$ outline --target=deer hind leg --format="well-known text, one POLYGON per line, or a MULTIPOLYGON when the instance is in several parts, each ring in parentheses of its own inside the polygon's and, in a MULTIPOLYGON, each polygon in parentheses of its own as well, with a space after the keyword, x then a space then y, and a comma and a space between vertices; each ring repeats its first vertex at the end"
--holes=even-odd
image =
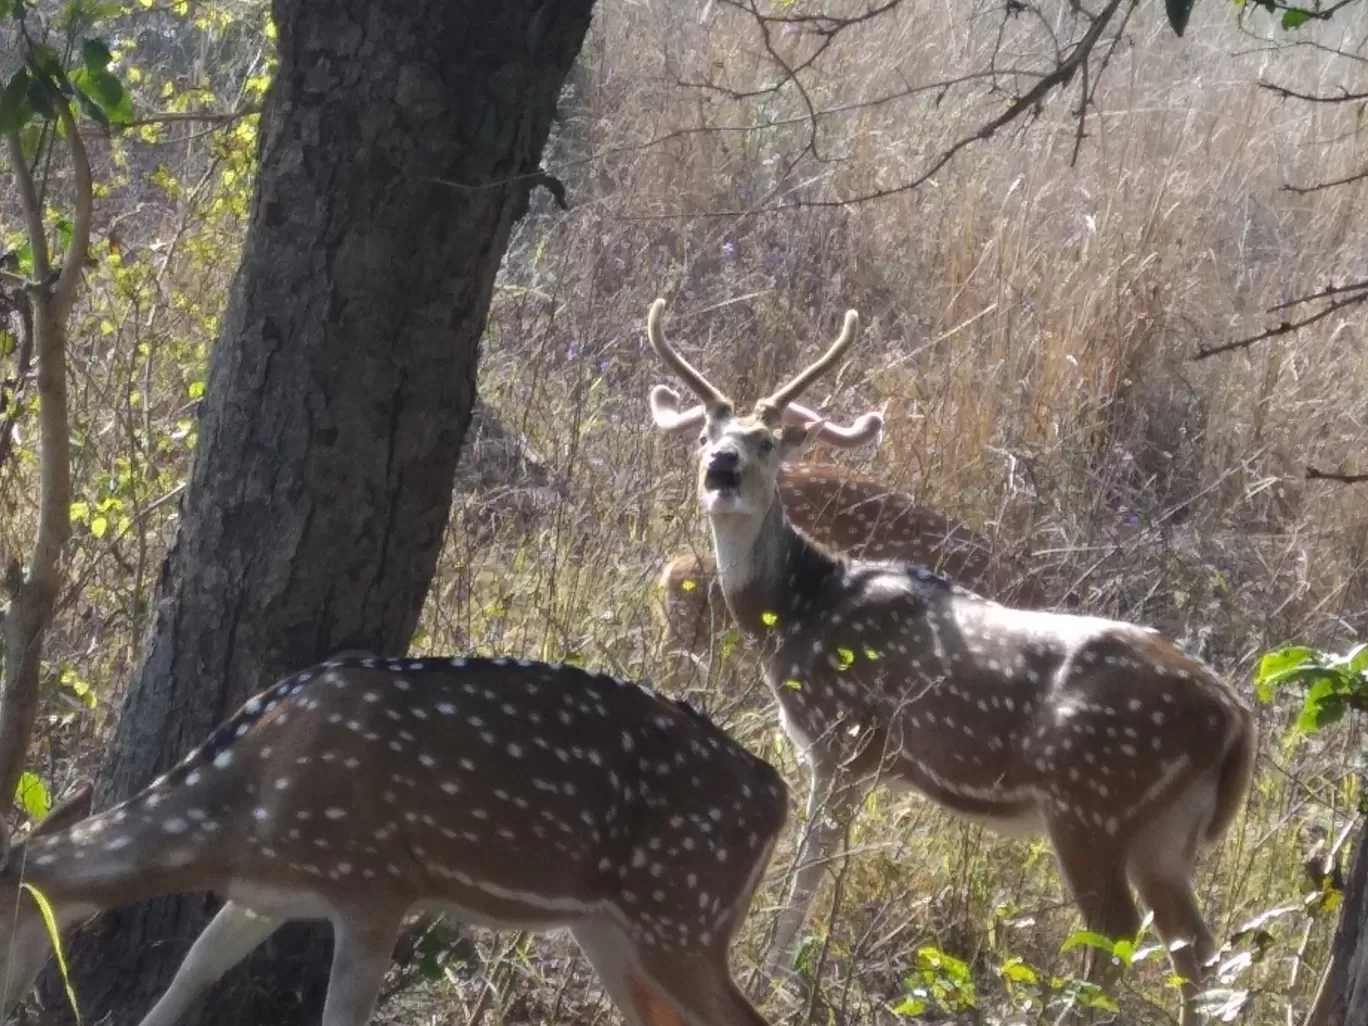
MULTIPOLYGON (((1112 940, 1133 939, 1139 931, 1140 916, 1127 879, 1125 853, 1118 847, 1108 844, 1100 830, 1089 831, 1066 810, 1048 815, 1047 825, 1061 870, 1073 898, 1082 913, 1087 930, 1112 940)), ((1089 947, 1085 958, 1085 977, 1100 983, 1110 971, 1111 961, 1104 953, 1089 947)))
POLYGON ((1155 929, 1168 948, 1175 972, 1184 979, 1182 1026, 1193 1026, 1201 1021, 1194 1004, 1200 988, 1205 963, 1215 954, 1216 943, 1199 909, 1192 884, 1193 869, 1198 847, 1216 803, 1216 781, 1208 779, 1198 782, 1149 822, 1132 847, 1128 871, 1145 905, 1153 912, 1155 929))
POLYGON ((768 1026, 735 984, 728 969, 725 950, 719 948, 684 954, 636 944, 616 923, 604 917, 576 924, 571 932, 628 1026, 768 1026))
POLYGON ((385 975, 390 965, 392 953, 405 910, 378 910, 371 908, 340 911, 332 919, 334 934, 334 952, 321 1026, 366 1026, 371 1017, 385 975))
POLYGON ((172 1026, 180 1021, 186 1011, 201 994, 243 959, 283 923, 283 919, 257 913, 235 901, 228 901, 194 942, 167 989, 141 1022, 139 1026, 172 1026))
POLYGON ((795 953, 797 938, 806 921, 817 890, 833 856, 843 840, 865 789, 847 782, 838 782, 812 762, 812 781, 808 799, 804 829, 797 856, 797 867, 785 907, 780 915, 764 966, 767 975, 771 976, 791 966, 795 953))

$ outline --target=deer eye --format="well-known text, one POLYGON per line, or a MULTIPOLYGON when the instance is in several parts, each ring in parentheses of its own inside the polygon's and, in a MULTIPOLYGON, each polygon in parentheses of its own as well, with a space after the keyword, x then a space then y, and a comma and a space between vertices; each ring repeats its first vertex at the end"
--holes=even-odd
POLYGON ((706 444, 707 440, 707 432, 700 433, 698 440, 698 444, 701 446, 706 444))

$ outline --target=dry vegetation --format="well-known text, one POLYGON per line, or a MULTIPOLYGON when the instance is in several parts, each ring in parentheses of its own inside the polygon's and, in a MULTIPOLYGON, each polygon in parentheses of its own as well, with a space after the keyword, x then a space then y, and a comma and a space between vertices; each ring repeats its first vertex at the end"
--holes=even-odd
MULTIPOLYGON (((1137 620, 1165 630, 1234 679, 1246 680, 1258 651, 1293 638, 1338 649, 1368 631, 1368 490, 1302 480, 1305 465, 1359 471, 1368 442, 1368 376, 1362 311, 1325 319, 1303 333, 1194 363, 1197 350, 1264 329, 1264 308, 1365 268, 1362 185, 1300 195, 1282 185, 1342 175, 1364 156, 1352 111, 1284 102, 1251 86, 1262 74, 1311 86, 1338 84, 1343 65, 1310 48, 1274 49, 1236 28, 1223 5, 1206 5, 1181 43, 1162 28, 1159 4, 1142 4, 1113 56, 1079 151, 1071 98, 1056 96, 1033 122, 971 146, 919 188, 870 203, 837 202, 916 177, 936 154, 1002 105, 982 84, 870 106, 861 101, 979 69, 998 40, 1001 12, 982 5, 914 3, 841 35, 803 79, 808 102, 825 111, 812 152, 804 99, 793 88, 747 100, 730 95, 776 78, 752 19, 725 5, 603 2, 546 166, 567 181, 573 209, 562 215, 540 196, 516 235, 490 317, 481 394, 554 470, 529 494, 462 492, 417 648, 579 659, 683 691, 802 788, 803 778, 750 662, 725 643, 705 670, 668 653, 655 620, 654 576, 669 550, 707 543, 694 502, 689 447, 649 431, 645 392, 663 376, 643 341, 643 314, 656 294, 670 298, 670 332, 713 378, 750 397, 833 334, 848 305, 865 318, 856 356, 820 400, 842 416, 888 403, 886 440, 861 468, 986 532, 1037 576, 1057 606, 1137 620), (823 205, 765 211, 798 198, 823 205), (727 90, 685 87, 709 78, 727 90)), ((184 143, 127 147, 123 184, 101 213, 107 228, 128 196, 152 298, 106 310, 113 279, 92 271, 93 311, 73 340, 80 492, 96 497, 103 477, 155 466, 119 537, 82 532, 61 623, 50 652, 54 680, 42 749, 58 787, 93 759, 131 662, 192 439, 175 435, 231 270, 233 242, 241 210, 191 193, 199 171, 222 168, 211 136, 184 143), (68 713, 62 671, 99 692, 97 712, 68 713), (140 174, 160 161, 174 165, 181 190, 157 190, 140 174)), ((1058 953, 1077 923, 1043 844, 998 840, 907 797, 877 794, 813 920, 812 963, 824 986, 803 1007, 776 996, 765 1011, 799 1020, 889 1022, 925 945, 971 963, 982 1022, 1037 1022, 1038 1010, 998 970, 1015 957, 1044 972, 1072 972, 1078 955, 1058 953)), ((1277 744, 1286 715, 1264 709, 1265 755, 1247 814, 1203 866, 1202 898, 1221 936, 1268 909, 1302 905, 1302 859, 1316 839, 1339 837, 1359 798, 1347 776, 1365 746, 1350 728, 1291 750, 1277 744)), ((584 1005, 587 971, 563 946, 479 938, 493 976, 454 975, 420 1013, 435 1022, 461 1022, 477 1003, 515 1023, 603 1017, 608 1005, 584 1005)), ((1256 991, 1238 1021, 1270 1025, 1306 1005, 1325 956, 1333 915, 1274 917, 1267 951, 1235 984, 1256 991)), ((1123 1022, 1165 1022, 1177 1006, 1158 960, 1126 977, 1123 1022)), ((0 472, 0 553, 22 551, 31 460, 0 472)), ((781 849, 735 956, 742 969, 758 961, 789 867, 781 849)), ((1046 48, 1046 24, 1009 20, 1003 51, 1026 59, 1046 48)), ((1319 37, 1357 47, 1364 24, 1319 29, 1319 37)), ((774 38, 785 60, 799 59, 810 43, 798 32, 774 38)), ((390 1010, 417 1022, 413 996, 400 996, 390 1010)))

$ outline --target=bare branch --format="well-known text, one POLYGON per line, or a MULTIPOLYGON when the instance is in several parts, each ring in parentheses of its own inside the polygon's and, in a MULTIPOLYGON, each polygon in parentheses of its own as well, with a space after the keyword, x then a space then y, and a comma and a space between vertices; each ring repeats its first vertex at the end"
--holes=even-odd
POLYGON ((1269 312, 1273 312, 1331 295, 1339 295, 1322 310, 1298 320, 1285 319, 1275 326, 1257 334, 1215 346, 1200 349, 1191 359, 1196 362, 1213 356, 1245 348, 1265 340, 1293 333, 1328 317, 1340 310, 1368 301, 1368 281, 1355 286, 1347 287, 1335 291, 1323 290, 1319 294, 1276 306, 1269 312))
MULTIPOLYGON (((74 212, 70 246, 65 258, 61 273, 53 289, 51 314, 54 320, 63 325, 62 350, 65 343, 65 327, 75 300, 77 288, 84 270, 90 239, 93 208, 93 187, 88 156, 75 119, 66 105, 58 104, 59 115, 65 130, 73 168, 74 212)), ((61 430, 66 433, 65 416, 61 430)), ((63 367, 63 389, 65 380, 65 372, 63 367)))
POLYGON ((1368 473, 1350 474, 1335 472, 1323 471, 1313 466, 1308 466, 1305 471, 1305 480, 1323 480, 1347 484, 1354 484, 1368 482, 1368 473))
POLYGON ((1339 179, 1320 182, 1309 185, 1299 186, 1288 183, 1283 185, 1283 190, 1294 194, 1303 195, 1353 183, 1368 178, 1368 168, 1339 179))
MULTIPOLYGON (((1047 97, 1055 90, 1067 86, 1084 67, 1120 8, 1122 0, 1109 0, 1100 12, 1092 15, 1078 6, 1074 9, 1091 23, 1080 39, 1058 56, 1055 67, 1040 75, 1030 89, 1009 101, 1000 113, 963 136, 938 154, 921 174, 907 181, 853 196, 836 199, 791 199, 772 204, 764 202, 751 209, 732 209, 684 214, 661 214, 639 215, 634 220, 666 220, 684 216, 741 217, 763 212, 850 206, 876 201, 917 189, 931 179, 964 150, 976 142, 987 140, 1025 115, 1039 113, 1047 97)), ((784 85, 785 80, 757 91, 739 92, 720 90, 735 99, 744 99, 774 91, 784 85)), ((797 74, 810 64, 810 59, 787 70, 797 74)), ((994 78, 1004 73, 1000 71, 976 77, 994 78)), ((718 88, 708 83, 693 83, 704 88, 718 88)), ((820 112, 810 112, 809 117, 818 116, 820 112)))
POLYGON ((1341 86, 1338 94, 1332 95, 1302 92, 1273 83, 1265 82, 1260 82, 1258 87, 1285 99, 1294 99, 1312 103, 1329 104, 1349 103, 1368 99, 1368 92, 1350 92, 1341 86))
POLYGON ((221 125, 227 125, 247 117, 260 113, 262 108, 260 104, 252 104, 232 111, 220 112, 203 111, 199 112, 163 112, 152 114, 115 126, 122 131, 145 126, 182 123, 221 125))

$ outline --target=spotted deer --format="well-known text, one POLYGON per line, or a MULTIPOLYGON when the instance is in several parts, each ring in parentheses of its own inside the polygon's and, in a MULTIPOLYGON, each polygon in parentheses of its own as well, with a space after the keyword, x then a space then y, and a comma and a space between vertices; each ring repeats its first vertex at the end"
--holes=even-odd
POLYGON ((141 1026, 172 1026, 203 991, 289 919, 328 920, 336 940, 322 1026, 361 1026, 369 1020, 403 918, 429 908, 481 926, 540 931, 568 927, 629 1026, 765 1026, 730 974, 727 953, 785 819, 787 797, 783 779, 693 708, 637 685, 569 667, 498 659, 390 660, 345 657, 294 675, 252 699, 183 762, 128 801, 88 819, 89 795, 53 816, 7 854, 0 876, 0 979, 6 982, 1 1018, 14 1007, 51 951, 39 909, 22 885, 32 885, 50 901, 60 928, 125 903, 186 891, 214 890, 226 900, 141 1026))
MULTIPOLYGON (((853 473, 839 465, 804 463, 780 466, 777 479, 779 497, 793 526, 811 538, 836 550, 867 559, 899 559, 920 563, 953 579, 957 584, 1002 600, 1009 596, 1031 607, 1044 599, 1031 574, 1014 560, 995 552, 992 539, 876 479, 853 473)), ((695 659, 706 658, 710 639, 731 625, 717 579, 715 561, 707 554, 687 549, 670 556, 659 577, 664 625, 671 638, 695 659)), ((819 420, 819 415, 793 403, 786 408, 786 418, 801 423, 818 423, 819 438, 836 448, 852 448, 877 439, 883 418, 868 413, 848 429, 819 420)), ((696 433, 704 421, 704 407, 700 404, 681 414, 676 393, 664 386, 656 386, 649 397, 655 426, 670 436, 696 433)))
MULTIPOLYGON (((1257 739, 1251 711, 1238 692, 1170 641, 1143 627, 1095 617, 1020 610, 985 600, 915 563, 858 559, 834 553, 795 529, 784 508, 778 484, 781 463, 796 456, 814 433, 811 426, 782 423, 794 399, 840 360, 855 337, 858 315, 848 311, 841 335, 825 353, 745 415, 665 340, 659 325, 663 299, 649 310, 646 333, 657 354, 704 404, 700 444, 697 489, 711 528, 723 596, 739 626, 765 646, 767 681, 777 701, 782 724, 809 767, 811 785, 797 871, 768 956, 771 969, 788 964, 820 878, 866 792, 877 783, 918 791, 948 809, 1008 834, 1045 832, 1087 928, 1110 938, 1132 938, 1141 926, 1131 883, 1151 912, 1183 983, 1184 1023, 1198 1022, 1193 999, 1215 944, 1196 903, 1191 877, 1197 852, 1222 837, 1241 808, 1251 779, 1257 739)), ((1086 971, 1096 979, 1102 961, 1092 952, 1086 971)))

